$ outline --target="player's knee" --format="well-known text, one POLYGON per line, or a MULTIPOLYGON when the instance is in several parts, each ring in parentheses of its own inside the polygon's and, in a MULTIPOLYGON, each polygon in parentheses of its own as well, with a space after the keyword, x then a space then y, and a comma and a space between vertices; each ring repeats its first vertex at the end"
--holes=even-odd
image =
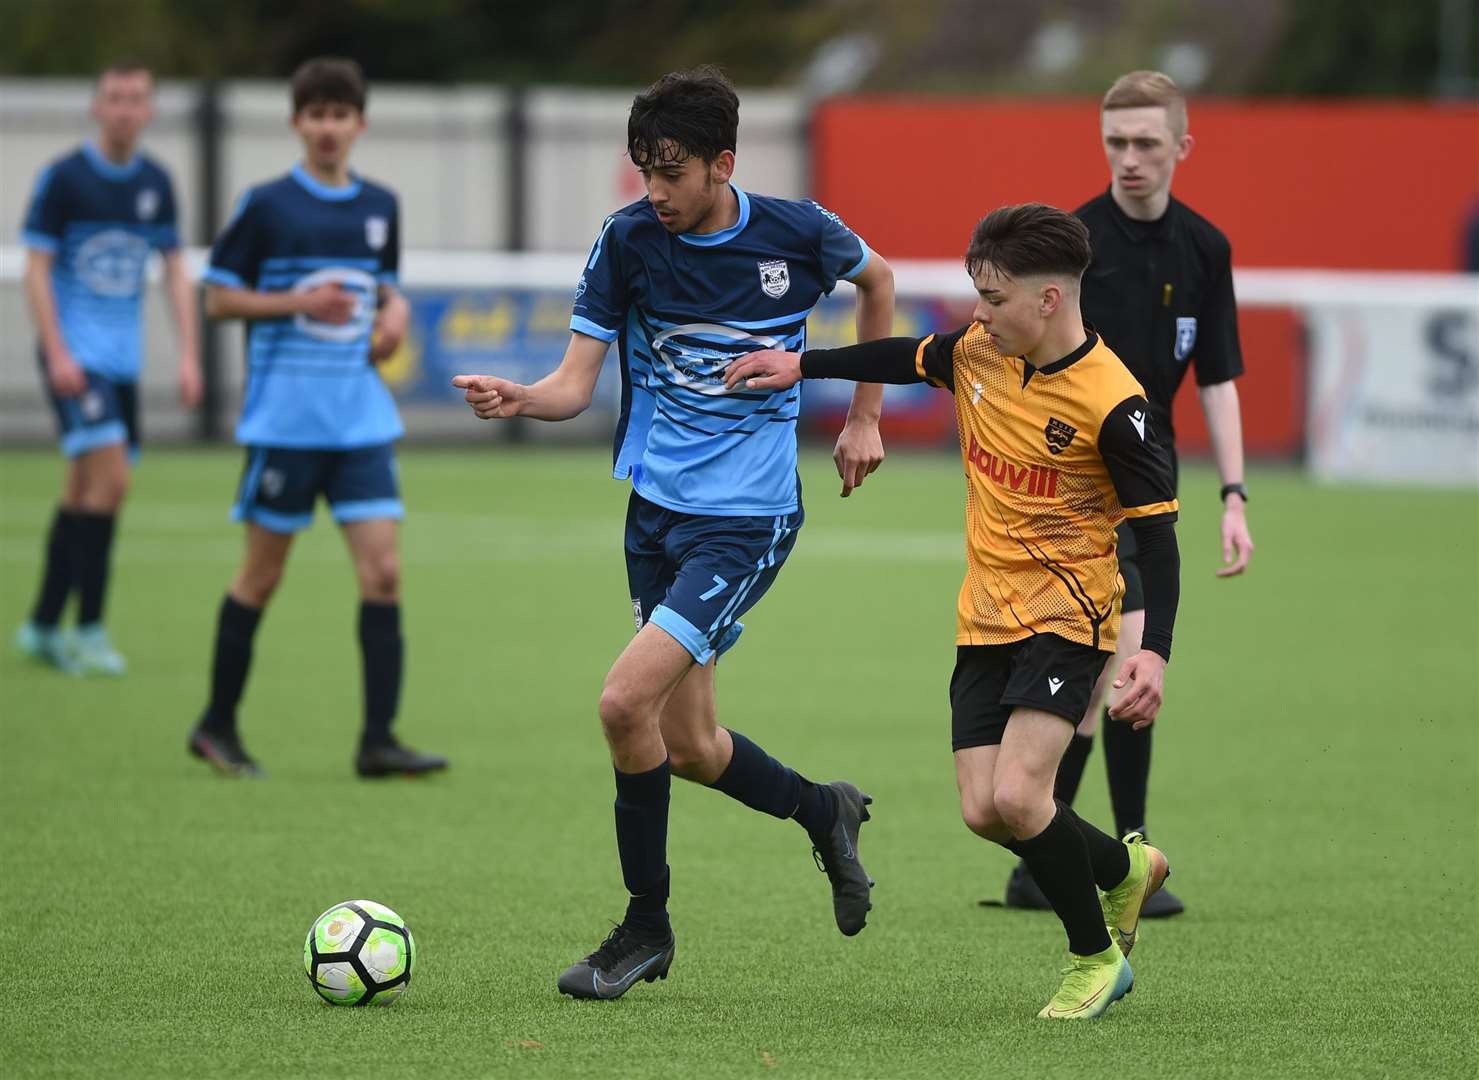
POLYGON ((634 738, 653 722, 650 704, 640 692, 626 685, 609 680, 603 688, 599 704, 599 714, 603 730, 609 743, 614 746, 622 745, 634 738))
POLYGON ((130 476, 127 468, 99 469, 81 478, 77 491, 77 503, 83 512, 95 514, 116 514, 121 507, 128 491, 130 476))
POLYGON ((230 590, 233 597, 247 606, 259 609, 265 607, 282 580, 284 569, 282 565, 259 565, 243 567, 239 573, 230 590))
POLYGON ((398 556, 392 552, 364 559, 359 563, 358 568, 362 595, 366 600, 390 601, 398 598, 400 581, 400 566, 398 556))
POLYGON ((996 840, 1003 831, 1004 824, 989 793, 982 795, 975 793, 961 793, 961 812, 963 822, 971 832, 986 839, 996 840))
POLYGON ((999 819, 1017 836, 1022 836, 1024 832, 1034 832, 1033 826, 1038 824, 1044 808, 1052 803, 1051 787, 1043 785, 1025 774, 1010 774, 999 778, 993 794, 994 810, 999 819))

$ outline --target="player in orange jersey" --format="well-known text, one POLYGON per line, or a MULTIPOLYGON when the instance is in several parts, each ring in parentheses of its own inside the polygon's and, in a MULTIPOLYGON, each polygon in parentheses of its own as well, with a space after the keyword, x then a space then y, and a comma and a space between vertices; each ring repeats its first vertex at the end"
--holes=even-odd
POLYGON ((976 225, 965 263, 980 296, 970 325, 947 335, 879 340, 841 349, 754 353, 730 366, 725 382, 753 390, 779 390, 808 377, 887 383, 929 382, 955 394, 966 483, 967 570, 957 608, 957 662, 951 685, 952 735, 962 814, 971 831, 1018 854, 1031 870, 1066 929, 1072 963, 1042 1018, 1095 1018, 1133 986, 1127 956, 1134 944, 1141 907, 1170 873, 1164 854, 1133 837, 1119 841, 1084 821, 1052 795, 1056 768, 1117 641, 1124 584, 1116 560, 1116 527, 1127 519, 1137 532, 1146 605, 1143 647, 1120 668, 1114 718, 1141 728, 1152 723, 1160 706, 1179 590, 1179 561, 1174 530, 1177 508, 1170 458, 1155 433, 1143 388, 1079 315, 1079 287, 1090 258, 1089 231, 1076 217, 1049 206, 1030 204, 997 209, 976 225))

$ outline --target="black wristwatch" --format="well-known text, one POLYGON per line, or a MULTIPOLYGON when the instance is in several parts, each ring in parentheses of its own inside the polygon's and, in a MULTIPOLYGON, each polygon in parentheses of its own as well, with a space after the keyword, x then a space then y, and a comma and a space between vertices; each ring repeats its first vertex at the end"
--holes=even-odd
POLYGON ((1245 484, 1241 483, 1232 483, 1223 485, 1220 490, 1220 500, 1225 503, 1227 496, 1234 493, 1238 494, 1246 504, 1248 500, 1248 494, 1245 484))

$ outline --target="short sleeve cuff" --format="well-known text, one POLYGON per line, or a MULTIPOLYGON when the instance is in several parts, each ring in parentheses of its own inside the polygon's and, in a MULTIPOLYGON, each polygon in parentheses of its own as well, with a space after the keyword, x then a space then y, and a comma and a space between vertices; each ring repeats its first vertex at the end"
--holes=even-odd
POLYGON ((21 234, 22 245, 30 249, 54 254, 59 248, 59 239, 48 234, 33 230, 23 230, 21 234))
POLYGON ((859 244, 862 249, 862 255, 855 265, 840 275, 840 279, 851 281, 859 275, 865 269, 869 262, 872 254, 867 245, 860 240, 859 244))
POLYGON ((217 266, 208 266, 200 279, 205 283, 230 288, 243 289, 247 287, 243 279, 233 272, 217 266))
POLYGON ((572 316, 570 322, 570 330, 610 343, 618 337, 618 331, 604 328, 590 320, 580 316, 572 316))

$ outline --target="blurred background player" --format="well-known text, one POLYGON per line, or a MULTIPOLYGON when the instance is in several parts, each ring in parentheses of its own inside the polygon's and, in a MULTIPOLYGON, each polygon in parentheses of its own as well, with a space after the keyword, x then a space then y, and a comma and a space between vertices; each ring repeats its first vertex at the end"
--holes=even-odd
POLYGON ((1120 620, 1118 571, 1111 542, 1115 527, 1128 521, 1143 536, 1148 617, 1144 639, 1121 667, 1116 720, 1147 728, 1159 711, 1179 592, 1174 484, 1169 454, 1159 443, 1142 388, 1080 316, 1077 287, 1090 258, 1088 230, 1071 214, 1040 204, 1000 207, 978 223, 964 261, 979 294, 971 324, 950 334, 886 340, 803 354, 764 352, 738 362, 726 376, 730 387, 784 391, 804 377, 933 384, 954 393, 966 477, 967 574, 957 600, 957 660, 951 682, 952 740, 962 816, 973 833, 1015 852, 1031 867, 1066 930, 1072 963, 1040 1019, 1095 1019, 1134 985, 1129 963, 1142 906, 1170 873, 1164 855, 1135 834, 1120 842, 1078 817, 1053 791, 1056 768, 1114 647, 1120 620))
POLYGON ((206 273, 208 315, 247 320, 248 385, 236 434, 247 458, 232 516, 246 525, 245 555, 219 610, 208 705, 188 744, 190 752, 227 774, 256 775, 260 770, 239 742, 237 716, 258 623, 281 578, 294 535, 311 524, 318 495, 326 498, 348 546, 360 588, 358 634, 363 666, 365 720, 355 768, 364 777, 445 769, 447 760, 400 746, 390 731, 399 703, 404 657, 399 596, 398 522, 402 516, 393 443, 404 433, 397 409, 375 366, 393 353, 407 332, 408 306, 396 289, 400 243, 397 199, 392 192, 349 171, 348 158, 365 126, 366 83, 358 65, 351 60, 320 58, 302 64, 291 79, 292 124, 303 145, 303 159, 286 175, 248 190, 213 248, 206 273))
POLYGON ((16 642, 22 652, 70 673, 123 675, 127 664, 110 642, 103 620, 115 526, 129 486, 131 462, 140 447, 137 388, 142 362, 142 316, 146 264, 152 251, 163 252, 166 288, 176 327, 181 402, 193 410, 202 396, 194 297, 179 251, 174 193, 168 172, 137 148, 139 136, 153 116, 153 78, 145 66, 124 62, 106 68, 98 78, 91 108, 98 135, 41 172, 25 217, 21 240, 26 248, 25 293, 39 341, 39 358, 60 431, 61 448, 68 461, 61 498, 49 531, 40 590, 29 621, 20 628, 16 642), (74 590, 78 598, 75 634, 67 635, 59 627, 64 608, 74 590))
MULTIPOLYGON (((1141 70, 1119 77, 1104 97, 1101 110, 1102 141, 1112 177, 1109 190, 1075 211, 1090 229, 1094 256, 1083 282, 1082 313, 1145 388, 1152 416, 1177 470, 1171 403, 1189 367, 1195 367, 1197 387, 1222 485, 1221 578, 1242 574, 1254 550, 1244 512, 1247 496, 1239 399, 1234 379, 1243 373, 1228 240, 1213 224, 1170 195, 1174 170, 1192 151, 1185 100, 1175 83, 1163 73, 1141 70)), ((1103 743, 1112 807, 1118 833, 1145 832, 1152 729, 1107 721, 1115 695, 1108 687, 1118 663, 1139 649, 1145 622, 1144 599, 1134 530, 1122 525, 1118 531, 1118 556, 1125 587, 1122 628, 1115 660, 1107 667, 1059 769, 1056 791, 1064 803, 1073 803, 1103 708, 1103 743)), ((1019 864, 1008 881, 1005 904, 1010 907, 1046 909, 1049 905, 1025 865, 1019 864)), ((1145 917, 1166 917, 1185 910, 1181 900, 1164 888, 1147 903, 1145 917)))
MULTIPOLYGON (((632 480, 624 546, 637 634, 607 674, 598 709, 615 769, 617 845, 629 902, 625 917, 600 948, 560 975, 560 992, 583 998, 617 998, 638 981, 666 977, 676 947, 667 911, 670 882, 666 853, 671 774, 711 787, 763 813, 796 820, 807 832, 831 883, 837 927, 852 936, 864 926, 872 884, 856 855, 868 798, 850 783, 813 784, 743 736, 716 723, 714 665, 744 629, 739 619, 768 590, 792 549, 803 520, 795 430, 800 394, 728 392, 723 375, 732 358, 779 341, 800 349, 811 308, 842 279, 857 285, 857 336, 867 340, 889 332, 893 314, 893 273, 838 217, 817 204, 749 194, 733 183, 739 102, 732 85, 716 68, 666 75, 634 100, 629 117, 628 151, 644 180, 648 196, 607 218, 576 288, 571 340, 558 371, 528 387, 490 376, 460 376, 455 380, 480 418, 570 419, 588 407, 609 343, 619 339, 624 397, 615 440, 615 478, 632 480)), ((836 456, 845 496, 883 460, 878 426, 882 387, 859 387, 836 456)))

